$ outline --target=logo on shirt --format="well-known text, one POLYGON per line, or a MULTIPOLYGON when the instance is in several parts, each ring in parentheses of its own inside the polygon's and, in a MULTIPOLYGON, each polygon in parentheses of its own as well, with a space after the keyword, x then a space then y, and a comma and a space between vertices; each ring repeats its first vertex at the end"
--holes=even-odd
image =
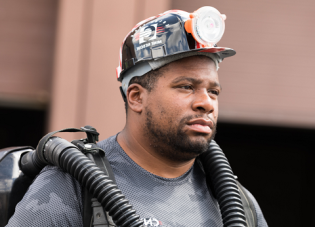
POLYGON ((162 226, 162 222, 157 220, 156 218, 146 218, 141 220, 145 221, 144 222, 144 226, 146 227, 161 226, 162 226))

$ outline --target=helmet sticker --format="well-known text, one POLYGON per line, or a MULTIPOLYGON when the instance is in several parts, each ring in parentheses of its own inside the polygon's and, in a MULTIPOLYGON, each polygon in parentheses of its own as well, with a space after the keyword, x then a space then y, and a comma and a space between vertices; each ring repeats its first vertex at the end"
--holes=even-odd
POLYGON ((165 33, 165 28, 162 20, 159 21, 155 20, 150 22, 152 23, 145 25, 147 26, 141 26, 136 30, 135 31, 134 35, 130 36, 133 37, 133 42, 136 47, 136 51, 139 51, 146 48, 149 48, 158 44, 162 44, 163 42, 161 36, 162 33, 165 33))
POLYGON ((157 28, 157 24, 158 23, 147 26, 141 27, 139 34, 138 32, 139 36, 139 44, 141 44, 148 41, 156 39, 157 28))

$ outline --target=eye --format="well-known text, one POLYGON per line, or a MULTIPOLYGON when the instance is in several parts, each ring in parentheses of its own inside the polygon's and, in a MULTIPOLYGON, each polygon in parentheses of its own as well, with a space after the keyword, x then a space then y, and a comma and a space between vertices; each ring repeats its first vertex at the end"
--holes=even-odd
POLYGON ((218 96, 220 92, 217 90, 212 90, 214 89, 207 91, 211 94, 215 94, 214 95, 218 96))
POLYGON ((191 90, 194 88, 190 85, 183 85, 185 86, 180 86, 180 88, 187 90, 191 90))

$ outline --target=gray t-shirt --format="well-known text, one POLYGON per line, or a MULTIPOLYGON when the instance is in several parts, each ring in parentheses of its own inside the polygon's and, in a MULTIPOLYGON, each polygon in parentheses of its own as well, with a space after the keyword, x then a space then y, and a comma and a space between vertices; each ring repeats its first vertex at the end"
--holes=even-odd
MULTIPOLYGON (((175 227, 187 226, 192 227, 210 226, 215 227, 223 226, 218 203, 208 191, 205 181, 204 175, 198 164, 193 165, 193 167, 183 175, 177 178, 170 179, 157 176, 145 170, 134 162, 123 150, 116 140, 116 136, 113 136, 97 144, 105 150, 107 157, 113 169, 118 186, 148 227, 152 226, 175 227)), ((17 205, 15 213, 7 226, 83 226, 82 221, 82 203, 81 188, 77 181, 68 174, 56 167, 49 166, 44 168, 31 186, 21 202, 17 205)), ((254 197, 249 193, 254 203, 258 219, 258 227, 266 227, 267 225, 262 213, 254 197)))

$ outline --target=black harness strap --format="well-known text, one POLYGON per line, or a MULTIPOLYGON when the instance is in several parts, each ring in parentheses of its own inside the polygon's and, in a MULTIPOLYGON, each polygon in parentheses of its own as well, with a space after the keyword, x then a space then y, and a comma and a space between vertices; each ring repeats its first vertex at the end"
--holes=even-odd
MULTIPOLYGON (((240 181, 236 180, 237 185, 240 192, 240 194, 241 198, 245 213, 245 215, 247 223, 247 227, 258 227, 258 222, 256 210, 253 203, 251 199, 248 195, 244 188, 239 182, 240 181)), ((203 166, 199 158, 197 158, 196 161, 203 172, 204 174, 205 172, 203 166)), ((212 193, 212 190, 214 189, 209 188, 207 184, 207 186, 211 197, 215 199, 212 193)))
MULTIPOLYGON (((111 217, 109 216, 107 212, 104 212, 102 205, 98 202, 96 198, 92 198, 92 196, 85 187, 84 189, 83 208, 83 226, 86 227, 96 226, 99 227, 112 227, 116 226, 113 221, 111 217)), ((90 153, 86 153, 87 157, 94 161, 97 166, 105 173, 107 174, 114 183, 116 183, 114 175, 111 167, 106 157, 104 152, 102 150, 98 150, 98 152, 90 153)))
POLYGON ((94 161, 97 166, 105 173, 107 174, 112 181, 116 184, 116 182, 113 171, 110 164, 103 151, 104 150, 98 150, 100 151, 94 154, 93 155, 94 161))
POLYGON ((240 183, 239 181, 236 181, 239 189, 242 202, 245 212, 246 219, 248 227, 256 227, 258 226, 258 222, 256 210, 252 201, 248 195, 244 188, 240 183))
POLYGON ((91 226, 105 227, 109 227, 109 224, 106 216, 102 206, 101 205, 97 200, 96 198, 92 198, 91 202, 92 202, 93 216, 91 222, 91 226))
POLYGON ((92 219, 93 211, 91 208, 92 195, 88 192, 88 190, 84 187, 82 191, 83 193, 83 209, 82 213, 83 221, 83 226, 86 227, 90 227, 92 223, 92 219))

